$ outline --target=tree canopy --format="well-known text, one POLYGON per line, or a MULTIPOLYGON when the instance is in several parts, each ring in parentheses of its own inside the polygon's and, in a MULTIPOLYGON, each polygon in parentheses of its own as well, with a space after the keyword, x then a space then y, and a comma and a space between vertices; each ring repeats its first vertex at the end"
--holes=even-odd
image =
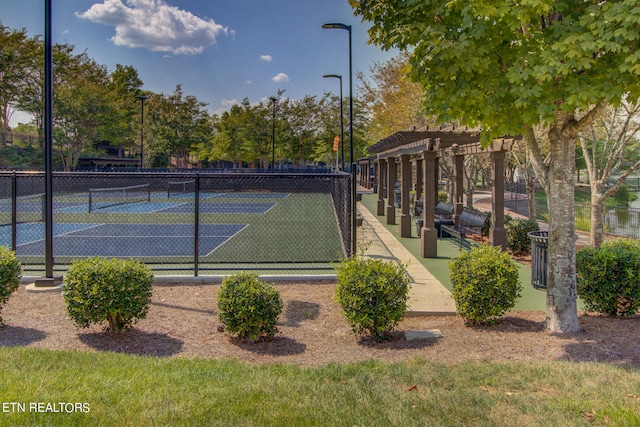
POLYGON ((409 61, 411 77, 427 88, 424 104, 426 112, 439 116, 440 122, 458 119, 471 126, 482 124, 489 135, 521 134, 525 125, 556 122, 556 112, 586 111, 603 99, 616 104, 626 92, 630 102, 636 102, 640 95, 640 53, 639 49, 640 7, 636 0, 590 1, 585 0, 517 2, 503 0, 488 2, 480 0, 425 1, 381 0, 349 0, 355 11, 373 24, 369 32, 372 41, 387 49, 393 47, 413 51, 409 61))

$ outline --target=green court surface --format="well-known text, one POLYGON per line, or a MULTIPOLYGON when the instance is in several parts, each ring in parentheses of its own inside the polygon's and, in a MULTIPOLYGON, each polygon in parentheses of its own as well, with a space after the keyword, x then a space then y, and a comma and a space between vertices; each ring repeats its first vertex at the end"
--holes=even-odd
MULTIPOLYGON (((401 243, 424 265, 426 269, 448 289, 452 289, 448 265, 451 260, 458 257, 460 253, 460 249, 454 238, 442 238, 438 239, 438 258, 422 258, 420 254, 420 240, 417 236, 414 223, 412 230, 412 237, 408 238, 399 237, 399 225, 387 225, 385 217, 381 216, 377 217, 380 221, 394 236, 401 243)), ((518 269, 522 288, 521 296, 517 301, 514 310, 535 310, 546 311, 546 292, 534 289, 531 285, 531 269, 527 266, 514 261, 518 269)), ((364 194, 362 198, 362 205, 375 215, 377 204, 377 194, 364 194)))
MULTIPOLYGON (((199 267, 203 269, 239 268, 243 264, 249 267, 269 269, 277 264, 305 266, 327 270, 344 255, 342 240, 331 195, 319 193, 247 193, 225 193, 203 198, 200 204, 200 246, 199 267), (220 242, 213 243, 206 235, 213 225, 225 226, 234 230, 223 235, 220 242)), ((73 231, 54 238, 54 253, 57 265, 69 264, 74 258, 101 255, 107 248, 102 246, 126 245, 127 241, 143 238, 155 244, 139 256, 140 248, 125 253, 160 269, 177 268, 192 268, 194 261, 194 244, 195 218, 193 194, 167 199, 166 194, 153 194, 150 202, 137 202, 89 212, 85 206, 68 208, 63 204, 72 202, 73 196, 60 196, 55 200, 62 209, 54 209, 54 229, 85 224, 111 230, 122 227, 116 234, 112 230, 103 239, 95 233, 78 236, 75 245, 73 231), (56 238, 72 251, 74 257, 62 252, 63 244, 56 245, 56 238)), ((26 237, 18 235, 17 255, 30 269, 44 264, 44 254, 33 248, 34 241, 42 243, 43 236, 28 237, 31 242, 20 244, 26 237)), ((9 241, 10 227, 1 227, 6 235, 3 239, 9 241)), ((44 228, 30 226, 31 230, 44 228)))

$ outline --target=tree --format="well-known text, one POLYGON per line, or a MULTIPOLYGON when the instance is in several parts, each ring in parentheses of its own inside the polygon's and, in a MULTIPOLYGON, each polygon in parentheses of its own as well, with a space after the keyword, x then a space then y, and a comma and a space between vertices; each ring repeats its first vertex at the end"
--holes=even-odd
POLYGON ((243 106, 235 104, 231 107, 230 111, 222 113, 221 116, 213 118, 213 126, 216 130, 215 135, 209 144, 201 145, 200 154, 204 160, 214 161, 221 160, 226 160, 232 162, 235 167, 241 167, 246 157, 247 146, 244 134, 247 118, 243 106))
POLYGON ((54 91, 53 113, 54 117, 54 147, 61 158, 65 170, 70 170, 76 167, 80 156, 86 149, 91 149, 94 143, 104 140, 111 140, 116 135, 119 122, 115 105, 112 101, 109 86, 109 75, 105 66, 98 64, 85 53, 74 55, 70 53, 56 70, 60 77, 54 91))
POLYGON ((179 167, 186 167, 189 154, 204 142, 208 141, 214 136, 209 115, 205 108, 208 104, 198 100, 195 96, 183 94, 181 85, 177 85, 173 93, 167 96, 163 94, 151 96, 148 101, 149 113, 150 147, 152 152, 163 152, 176 156, 179 167))
POLYGON ((587 2, 580 0, 527 2, 470 0, 437 1, 369 0, 349 0, 355 12, 374 24, 369 31, 372 42, 387 48, 395 47, 410 51, 411 78, 421 83, 426 92, 424 106, 426 112, 438 115, 441 122, 459 119, 463 125, 482 125, 484 142, 504 134, 521 135, 531 154, 531 160, 538 180, 546 192, 550 215, 548 256, 547 311, 546 327, 551 331, 568 333, 579 331, 576 302, 575 231, 574 220, 575 152, 578 136, 611 102, 617 106, 625 93, 634 104, 640 96, 640 56, 639 52, 640 12, 636 0, 611 0, 587 2), (541 154, 541 143, 533 130, 536 125, 548 126, 549 154, 547 163, 541 154))
MULTIPOLYGON (((340 140, 337 151, 333 151, 334 140, 336 137, 340 138, 343 129, 348 134, 348 125, 345 120, 345 110, 348 117, 348 104, 342 106, 342 117, 341 115, 340 96, 330 93, 325 93, 319 102, 319 116, 317 124, 318 130, 318 140, 314 148, 312 159, 314 161, 338 168, 344 147, 345 161, 348 161, 348 147, 345 141, 340 140), (341 119, 343 121, 341 128, 341 119)), ((348 136, 344 138, 348 140, 348 136)))
POLYGON ((110 75, 110 82, 109 86, 111 101, 114 105, 115 113, 114 122, 112 128, 112 133, 109 138, 111 143, 119 148, 119 157, 121 157, 124 148, 132 149, 137 139, 136 124, 141 125, 141 120, 140 101, 136 100, 136 95, 144 95, 149 96, 149 93, 142 93, 143 82, 140 78, 136 69, 131 66, 124 66, 120 64, 116 64, 116 68, 110 75))
POLYGON ((640 130, 640 103, 631 104, 625 100, 618 106, 609 106, 604 113, 591 123, 587 129, 580 133, 580 147, 589 179, 591 190, 591 229, 590 233, 591 245, 597 248, 604 242, 604 214, 605 200, 615 194, 623 184, 626 178, 640 168, 640 160, 633 158, 633 152, 637 153, 638 147, 638 134, 640 130), (625 171, 616 178, 611 186, 606 185, 618 171, 625 171), (629 158, 633 159, 634 163, 628 164, 629 158))
POLYGON ((405 51, 384 63, 376 63, 370 68, 371 74, 371 83, 367 80, 361 71, 356 74, 361 83, 358 91, 360 99, 364 101, 368 112, 371 116, 371 124, 367 136, 375 142, 393 133, 413 127, 419 128, 429 124, 433 124, 433 117, 429 117, 422 114, 420 105, 424 92, 422 86, 407 77, 410 68, 409 63, 409 54, 405 51))
POLYGON ((314 152, 314 148, 318 142, 318 125, 320 114, 320 107, 315 97, 307 95, 303 99, 297 100, 288 99, 281 103, 280 111, 285 121, 285 126, 287 130, 284 134, 284 143, 279 147, 283 157, 291 160, 292 166, 303 168, 307 160, 311 158, 314 152))
POLYGON ((12 30, 0 24, 0 145, 4 146, 6 142, 6 134, 9 130, 9 123, 13 110, 16 106, 23 90, 27 89, 26 78, 30 70, 30 66, 36 60, 39 42, 38 38, 28 38, 26 29, 12 30))

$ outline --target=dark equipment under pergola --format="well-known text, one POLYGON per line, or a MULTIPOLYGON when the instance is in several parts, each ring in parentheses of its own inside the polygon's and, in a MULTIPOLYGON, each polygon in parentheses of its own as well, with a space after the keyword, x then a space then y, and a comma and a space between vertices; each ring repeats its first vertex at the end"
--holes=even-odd
POLYGON ((400 167, 400 191, 401 195, 399 224, 401 237, 411 237, 410 190, 415 187, 415 201, 424 195, 423 226, 420 231, 421 247, 421 256, 427 258, 437 258, 437 242, 438 234, 435 225, 435 209, 438 198, 438 161, 447 154, 454 157, 454 168, 453 191, 455 221, 457 225, 463 209, 463 194, 464 162, 465 156, 489 152, 492 166, 492 221, 489 234, 489 243, 506 249, 506 231, 504 227, 504 167, 505 153, 511 150, 515 141, 522 138, 507 136, 495 139, 486 147, 481 146, 481 129, 450 126, 439 127, 397 132, 377 142, 366 149, 373 155, 360 160, 360 184, 366 187, 371 187, 370 171, 373 165, 374 180, 378 189, 377 216, 386 216, 386 224, 396 224, 396 208, 394 204, 394 189, 400 167), (412 177, 412 167, 416 170, 415 183, 412 177))

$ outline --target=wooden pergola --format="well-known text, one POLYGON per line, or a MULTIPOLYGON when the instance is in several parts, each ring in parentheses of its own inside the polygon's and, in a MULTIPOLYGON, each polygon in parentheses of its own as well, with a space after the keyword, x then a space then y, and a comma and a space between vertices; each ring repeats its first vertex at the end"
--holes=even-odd
POLYGON ((504 137, 496 139, 487 147, 482 147, 480 143, 480 128, 470 129, 466 127, 440 126, 441 127, 398 132, 379 141, 366 149, 373 155, 365 159, 361 159, 361 183, 363 179, 363 170, 368 183, 371 164, 373 163, 378 192, 377 216, 386 216, 386 224, 396 224, 396 209, 394 203, 394 190, 400 168, 400 191, 401 195, 399 224, 401 237, 411 237, 410 190, 415 187, 415 199, 417 200, 424 195, 423 218, 423 226, 420 232, 422 258, 437 258, 437 231, 435 227, 435 207, 437 203, 439 174, 438 169, 439 159, 446 155, 454 156, 454 171, 453 190, 456 225, 463 210, 463 194, 464 162, 465 156, 489 152, 492 165, 492 223, 489 235, 489 243, 506 249, 506 231, 504 227, 504 165, 505 153, 512 149, 514 141, 521 137, 504 137), (411 176, 413 167, 417 171, 414 181, 411 176))

